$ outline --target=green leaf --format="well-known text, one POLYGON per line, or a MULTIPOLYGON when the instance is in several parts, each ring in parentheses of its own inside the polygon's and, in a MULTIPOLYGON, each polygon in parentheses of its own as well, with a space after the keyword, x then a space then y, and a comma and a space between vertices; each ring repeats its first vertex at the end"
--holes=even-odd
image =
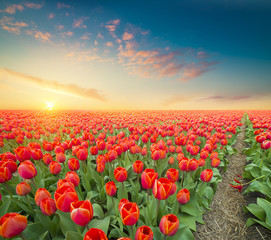
POLYGON ((185 226, 188 226, 191 230, 196 231, 196 222, 195 217, 185 213, 180 213, 182 214, 178 215, 179 221, 185 224, 187 225, 185 226))
POLYGON ((95 219, 92 220, 89 224, 89 228, 97 228, 102 229, 105 233, 107 235, 109 225, 110 221, 110 217, 109 216, 101 220, 95 219))
POLYGON ((188 227, 184 227, 184 228, 178 230, 177 233, 170 238, 168 239, 173 240, 194 240, 194 236, 190 229, 188 227))
POLYGON ((24 235, 26 239, 30 240, 34 240, 39 239, 40 236, 46 232, 47 232, 39 222, 35 222, 37 223, 32 223, 28 224, 26 229, 24 230, 23 235, 24 235))
POLYGON ((244 206, 244 208, 245 212, 249 212, 248 211, 258 218, 262 221, 264 221, 266 216, 265 212, 263 208, 256 204, 252 203, 252 204, 247 205, 249 206, 244 206))
POLYGON ((58 210, 56 213, 60 218, 59 224, 60 228, 65 236, 68 231, 72 231, 76 232, 76 228, 75 223, 71 220, 70 215, 70 213, 69 212, 65 213, 67 212, 62 212, 58 210))
POLYGON ((257 204, 263 208, 266 214, 266 220, 265 220, 267 224, 271 226, 271 204, 270 202, 266 200, 261 198, 257 198, 257 204))
POLYGON ((194 199, 190 199, 190 201, 189 202, 185 204, 180 206, 181 212, 183 212, 193 216, 197 216, 201 214, 202 212, 197 201, 194 199))
POLYGON ((32 216, 33 216, 33 211, 29 208, 27 204, 21 201, 15 200, 13 200, 13 202, 28 214, 32 216))
POLYGON ((104 218, 104 213, 100 205, 95 203, 91 206, 93 206, 93 210, 94 214, 93 216, 96 216, 100 219, 104 218))
POLYGON ((66 240, 82 240, 83 239, 82 235, 77 232, 69 231, 67 231, 66 236, 66 240))
POLYGON ((3 200, 1 206, 0 211, 0 217, 1 217, 7 213, 12 201, 11 200, 9 197, 8 200, 7 198, 4 202, 3 200))

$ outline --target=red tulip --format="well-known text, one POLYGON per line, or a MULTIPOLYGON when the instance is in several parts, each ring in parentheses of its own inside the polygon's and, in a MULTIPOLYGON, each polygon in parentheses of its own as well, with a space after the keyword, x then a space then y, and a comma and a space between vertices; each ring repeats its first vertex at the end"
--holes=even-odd
POLYGON ((173 169, 175 168, 171 168, 167 170, 166 174, 167 178, 173 182, 176 182, 178 180, 179 176, 179 170, 173 169))
POLYGON ((88 152, 87 148, 83 147, 80 146, 77 150, 76 155, 78 159, 82 161, 86 160, 88 156, 88 152))
POLYGON ((198 160, 198 165, 200 166, 204 166, 205 164, 205 160, 201 158, 198 160))
POLYGON ((179 225, 179 221, 176 215, 172 214, 168 214, 168 215, 163 216, 160 222, 159 227, 160 231, 165 235, 169 236, 173 236, 178 231, 179 225))
POLYGON ((188 162, 187 167, 187 171, 195 171, 198 167, 198 163, 196 159, 190 159, 188 162))
POLYGON ((55 191, 54 197, 56 204, 57 209, 64 212, 69 212, 70 210, 70 204, 75 201, 78 201, 78 197, 76 191, 72 188, 68 186, 63 186, 55 191))
POLYGON ((35 196, 35 201, 38 207, 39 206, 40 206, 41 201, 46 198, 51 198, 51 194, 50 193, 47 189, 43 188, 40 188, 36 191, 35 196))
POLYGON ((213 158, 211 161, 211 166, 215 168, 219 166, 220 164, 220 159, 216 158, 213 158))
POLYGON ((104 163, 100 163, 98 164, 97 165, 97 172, 102 173, 105 169, 105 164, 104 163))
POLYGON ((206 169, 202 171, 200 177, 202 181, 207 182, 211 181, 213 175, 213 171, 210 169, 206 169))
POLYGON ((173 164, 174 164, 175 159, 173 158, 175 157, 170 157, 168 161, 168 163, 172 165, 173 164))
POLYGON ((120 238, 116 239, 118 240, 133 240, 131 238, 127 237, 122 237, 120 238))
POLYGON ((7 213, 0 218, 0 235, 4 238, 11 238, 20 234, 24 231, 27 226, 27 218, 24 216, 17 213, 7 213))
POLYGON ((118 206, 119 211, 121 211, 121 209, 125 203, 128 203, 130 201, 127 199, 121 199, 118 206))
POLYGON ((72 188, 75 188, 74 184, 69 180, 67 179, 59 179, 57 183, 57 188, 60 188, 64 186, 68 186, 72 188))
POLYGON ((152 169, 146 169, 142 172, 141 179, 141 183, 143 188, 145 189, 149 189, 153 187, 155 181, 158 177, 158 173, 157 173, 152 169))
POLYGON ((179 164, 178 164, 181 171, 187 171, 188 169, 188 159, 183 159, 179 161, 179 164))
POLYGON ((156 179, 153 188, 153 193, 154 197, 158 199, 158 200, 162 200, 167 199, 170 195, 172 188, 172 183, 169 179, 163 178, 161 178, 157 180, 156 179))
POLYGON ((117 190, 115 183, 112 181, 107 183, 106 183, 105 187, 106 191, 106 193, 110 196, 116 195, 115 194, 117 190))
POLYGON ((110 163, 111 162, 117 158, 118 157, 118 153, 114 150, 110 150, 108 153, 108 158, 110 163))
POLYGON ((48 165, 53 161, 53 157, 48 153, 44 155, 43 156, 43 162, 47 165, 48 165))
POLYGON ((12 175, 9 169, 10 168, 4 167, 0 167, 0 183, 3 183, 9 181, 12 177, 12 175))
POLYGON ((18 168, 18 172, 21 177, 25 179, 31 179, 37 175, 37 171, 34 165, 30 160, 26 160, 26 161, 20 163, 19 167, 18 168))
POLYGON ((122 221, 124 225, 133 225, 138 221, 140 213, 139 214, 139 209, 136 203, 130 202, 128 202, 123 205, 120 211, 122 221))
POLYGON ((55 161, 54 161, 50 163, 49 166, 49 171, 53 174, 55 175, 61 172, 61 167, 60 163, 59 163, 55 161))
POLYGON ((84 237, 84 240, 108 240, 108 239, 105 233, 100 229, 95 228, 91 228, 91 229, 87 231, 84 237))
POLYGON ((188 191, 185 187, 184 189, 181 189, 177 194, 177 201, 181 204, 186 204, 190 199, 190 194, 189 189, 188 191))
POLYGON ((20 182, 22 183, 17 184, 16 189, 16 193, 21 196, 24 196, 28 194, 31 190, 31 186, 28 184, 24 182, 20 182))
POLYGON ((68 160, 68 167, 71 171, 75 171, 79 169, 80 167, 80 165, 78 159, 74 158, 72 158, 68 160))
POLYGON ((41 150, 39 149, 32 149, 31 151, 31 155, 32 159, 37 160, 41 160, 43 158, 43 154, 41 150))
POLYGON ((56 160, 60 163, 62 163, 66 161, 66 155, 65 157, 64 153, 60 152, 61 153, 57 153, 56 156, 56 160))
POLYGON ((44 215, 50 216, 56 212, 57 210, 55 202, 55 200, 51 198, 45 198, 41 200, 40 205, 41 210, 44 215))
POLYGON ((77 224, 81 226, 84 226, 88 224, 89 222, 93 217, 93 208, 91 202, 88 200, 84 201, 76 201, 71 203, 70 207, 70 211, 71 219, 77 224))
POLYGON ((135 240, 153 240, 153 233, 150 227, 146 226, 142 226, 138 228, 135 235, 135 240))
POLYGON ((126 169, 121 167, 117 167, 114 171, 114 175, 115 179, 119 182, 124 182, 127 178, 127 173, 126 169))
POLYGON ((16 149, 14 149, 15 154, 18 161, 19 160, 21 162, 25 160, 27 160, 31 159, 31 151, 28 147, 20 146, 16 149))
POLYGON ((11 171, 9 172, 13 173, 17 171, 17 164, 11 159, 2 159, 4 160, 0 160, 0 167, 6 167, 11 171))
POLYGON ((74 184, 75 187, 78 186, 79 182, 80 184, 80 179, 76 172, 72 171, 68 172, 67 171, 65 178, 66 179, 70 181, 74 184))
POLYGON ((91 155, 97 155, 98 153, 98 148, 96 146, 92 146, 91 148, 90 146, 90 151, 91 155))
POLYGON ((143 169, 143 165, 144 165, 142 161, 138 160, 134 162, 132 166, 133 166, 133 171, 138 174, 142 173, 143 169))

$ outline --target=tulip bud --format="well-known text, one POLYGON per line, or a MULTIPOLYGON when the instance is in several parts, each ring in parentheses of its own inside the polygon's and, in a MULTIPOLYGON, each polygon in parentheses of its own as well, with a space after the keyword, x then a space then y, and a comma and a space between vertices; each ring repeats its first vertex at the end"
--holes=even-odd
POLYGON ((179 225, 179 221, 176 215, 172 214, 168 214, 168 215, 163 216, 160 222, 159 227, 160 231, 165 235, 169 236, 173 236, 178 231, 179 225))

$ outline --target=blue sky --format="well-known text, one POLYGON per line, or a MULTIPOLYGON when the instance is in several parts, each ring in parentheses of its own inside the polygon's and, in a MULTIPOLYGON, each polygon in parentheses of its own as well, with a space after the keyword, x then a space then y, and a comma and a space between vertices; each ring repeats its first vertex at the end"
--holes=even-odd
POLYGON ((247 0, 223 1, 213 0, 201 1, 197 0, 183 1, 11 1, 3 0, 0 4, 0 101, 0 109, 42 109, 45 102, 54 102, 56 109, 216 109, 271 109, 271 103, 271 31, 271 23, 269 15, 271 8, 271 2, 262 0, 258 1, 247 0))

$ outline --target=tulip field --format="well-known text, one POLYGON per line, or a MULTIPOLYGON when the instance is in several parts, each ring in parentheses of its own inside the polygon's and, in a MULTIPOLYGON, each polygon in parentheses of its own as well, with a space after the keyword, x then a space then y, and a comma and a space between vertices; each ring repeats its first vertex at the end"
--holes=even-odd
POLYGON ((247 227, 258 223, 265 229, 271 230, 271 119, 270 111, 255 112, 235 111, 133 111, 119 112, 65 111, 0 111, 0 239, 53 240, 101 240, 112 239, 125 240, 192 240, 197 229, 197 224, 204 224, 203 215, 210 210, 210 205, 223 174, 227 169, 230 157, 236 153, 234 146, 242 125, 246 125, 246 147, 242 151, 248 157, 243 175, 235 178, 229 188, 233 187, 242 194, 261 194, 256 203, 251 203, 244 207, 244 214, 248 215, 247 220, 247 227))

